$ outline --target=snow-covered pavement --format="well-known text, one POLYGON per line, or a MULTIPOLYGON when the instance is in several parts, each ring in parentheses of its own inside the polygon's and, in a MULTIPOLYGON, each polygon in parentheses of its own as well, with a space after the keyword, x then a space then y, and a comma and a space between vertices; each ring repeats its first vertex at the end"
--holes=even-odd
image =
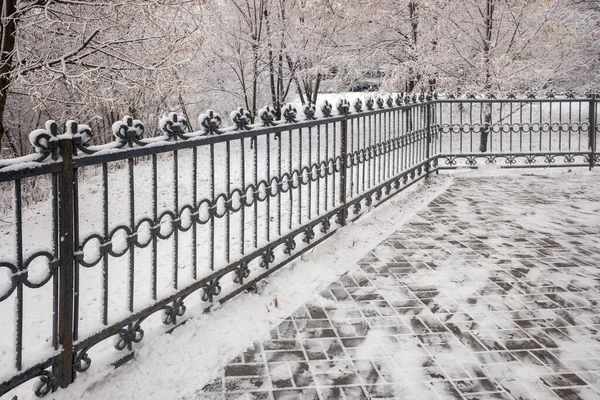
MULTIPOLYGON (((234 358, 206 385, 200 380, 196 392, 183 395, 187 399, 493 399, 600 399, 600 173, 580 171, 535 175, 516 171, 509 175, 456 177, 448 190, 378 244, 351 269, 314 296, 268 333, 234 358)), ((395 205, 373 212, 383 219, 395 216, 392 209, 395 205)), ((202 369, 202 364, 188 367, 202 369)))

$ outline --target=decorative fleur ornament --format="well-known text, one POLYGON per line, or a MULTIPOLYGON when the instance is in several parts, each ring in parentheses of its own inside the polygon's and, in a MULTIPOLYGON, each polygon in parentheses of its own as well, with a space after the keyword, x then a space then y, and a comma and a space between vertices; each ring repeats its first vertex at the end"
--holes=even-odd
POLYGON ((130 347, 134 343, 138 343, 142 340, 144 336, 144 332, 141 328, 141 321, 138 321, 132 325, 128 326, 126 329, 124 328, 118 330, 114 346, 117 350, 121 351, 125 349, 130 347))
POLYGON ((274 252, 272 248, 267 248, 265 252, 261 255, 262 260, 260 263, 260 267, 263 268, 267 269, 269 268, 269 264, 274 262, 275 258, 274 252))
POLYGON ((317 119, 315 115, 316 113, 316 109, 315 105, 310 102, 307 102, 309 103, 305 105, 303 110, 306 120, 315 120, 317 119))
POLYGON ((86 125, 79 125, 76 121, 70 120, 66 124, 66 132, 70 133, 72 138, 75 149, 78 149, 87 154, 91 154, 94 153, 87 148, 91 142, 93 135, 90 127, 86 125))
POLYGON ((296 119, 297 114, 297 110, 290 104, 288 104, 288 105, 284 107, 283 114, 286 123, 294 123, 298 122, 296 119))
POLYGON ((296 243, 294 239, 294 238, 289 237, 291 238, 286 239, 285 244, 283 251, 284 254, 290 255, 293 250, 295 250, 296 246, 296 243))
POLYGON ((356 202, 354 205, 353 213, 356 215, 357 214, 359 214, 362 208, 361 204, 360 202, 356 202))
POLYGON ((418 98, 419 102, 424 102, 425 100, 425 93, 422 91, 421 91, 418 98))
POLYGON ((166 325, 175 325, 178 317, 180 317, 184 315, 186 311, 186 307, 184 303, 184 298, 180 298, 173 301, 172 305, 165 306, 163 313, 163 323, 166 325))
POLYGON ((493 92, 489 91, 491 92, 487 92, 485 95, 486 98, 492 100, 497 98, 497 95, 493 92))
POLYGON ((31 132, 29 136, 29 140, 37 152, 41 154, 39 161, 45 160, 48 156, 52 156, 53 161, 57 159, 60 140, 58 137, 58 126, 55 121, 50 120, 45 123, 45 129, 38 129, 31 132))
POLYGON ((434 91, 433 93, 433 97, 436 101, 437 99, 438 101, 439 95, 437 91, 434 91))
POLYGON ((466 94, 466 98, 469 99, 476 99, 476 93, 472 92, 467 92, 466 94))
POLYGON ((564 162, 567 163, 574 163, 575 161, 575 157, 573 155, 569 154, 568 154, 564 156, 564 162))
POLYGON ((330 230, 331 226, 331 223, 329 218, 326 218, 322 221, 321 232, 325 234, 326 233, 330 230))
POLYGON ((568 90, 565 95, 567 99, 574 99, 576 97, 576 93, 572 90, 568 90))
POLYGON ((526 155, 525 160, 525 164, 526 164, 530 165, 536 163, 536 159, 535 155, 526 155))
POLYGON ((600 91, 596 90, 589 89, 591 90, 586 91, 585 96, 587 98, 591 98, 595 96, 598 97, 600 92, 600 91))
POLYGON ((236 126, 236 130, 250 130, 253 129, 249 126, 251 122, 251 115, 249 111, 241 107, 230 113, 230 117, 233 122, 236 126))
POLYGON ((40 373, 38 382, 35 387, 34 391, 35 395, 39 398, 45 397, 47 395, 51 392, 56 390, 58 387, 58 383, 56 378, 52 372, 44 370, 40 373))
POLYGON ((387 106, 390 108, 394 106, 394 100, 392 96, 390 95, 388 95, 386 102, 387 106))
POLYGON ((418 98, 416 94, 413 94, 411 98, 411 102, 414 103, 416 103, 418 98))
POLYGON ((331 117, 332 107, 332 105, 326 100, 322 106, 321 110, 324 116, 327 117, 331 117))
POLYGON ((373 98, 369 96, 366 101, 366 106, 368 110, 373 110, 374 106, 374 102, 373 98))
POLYGON ((506 157, 505 163, 509 165, 513 165, 516 164, 516 157, 512 155, 510 155, 506 157))
POLYGON ((527 100, 528 99, 536 99, 536 93, 534 91, 528 90, 526 93, 527 100))
POLYGON ((515 92, 508 92, 506 95, 507 99, 516 99, 517 96, 515 92))
POLYGON ((306 228, 305 234, 302 240, 304 242, 308 244, 315 238, 315 234, 313 226, 311 225, 306 228))
POLYGON ((347 99, 343 98, 339 100, 337 105, 337 109, 340 115, 343 115, 350 114, 350 104, 347 99))
POLYGON ((214 279, 209 281, 206 285, 202 287, 203 292, 201 296, 201 300, 205 302, 213 302, 213 297, 218 296, 221 292, 222 288, 221 287, 218 279, 214 279))
POLYGON ((403 100, 402 93, 398 93, 395 98, 395 102, 396 106, 401 106, 403 104, 403 100))
POLYGON ((134 143, 142 146, 146 144, 142 140, 145 128, 144 125, 140 120, 136 120, 129 116, 125 116, 122 121, 117 121, 112 126, 113 134, 116 138, 120 148, 126 145, 132 148, 134 143))
POLYGON ((275 121, 276 115, 275 110, 274 110, 269 106, 259 109, 258 113, 262 123, 262 126, 266 127, 271 126, 275 126, 275 121))
POLYGON ((555 99, 556 97, 556 93, 554 89, 551 90, 546 93, 546 97, 549 99, 555 99))
POLYGON ((425 100, 428 102, 432 101, 433 97, 433 95, 431 91, 429 91, 426 93, 425 100))
POLYGON ((385 104, 385 101, 383 97, 379 96, 376 101, 377 106, 379 109, 383 109, 385 104))
POLYGON ((456 99, 457 96, 455 92, 451 92, 447 94, 448 99, 456 99))
POLYGON ((404 98, 404 103, 407 105, 411 103, 411 97, 407 92, 404 98))
POLYGON ((361 99, 359 98, 357 98, 354 103, 354 108, 356 112, 361 112, 363 104, 361 99))
POLYGON ((222 124, 222 120, 219 114, 211 110, 207 110, 207 112, 199 116, 198 119, 200 123, 204 130, 204 135, 222 134, 223 132, 219 130, 220 125, 222 124))
POLYGON ((171 111, 167 116, 162 118, 159 123, 161 129, 167 141, 168 140, 176 140, 180 139, 185 140, 189 138, 183 134, 187 131, 187 120, 176 113, 171 111))
POLYGON ((250 274, 249 263, 247 262, 243 262, 238 266, 236 267, 235 271, 235 275, 233 279, 234 283, 236 283, 242 285, 245 278, 248 278, 250 274))

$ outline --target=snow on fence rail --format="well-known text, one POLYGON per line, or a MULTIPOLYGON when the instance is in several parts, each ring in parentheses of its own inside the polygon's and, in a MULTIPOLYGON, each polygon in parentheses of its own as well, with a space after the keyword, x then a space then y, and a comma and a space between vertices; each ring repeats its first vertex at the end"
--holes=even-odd
POLYGON ((90 128, 69 120, 62 134, 53 120, 29 135, 37 154, 0 162, 0 184, 12 187, 12 210, 0 219, 0 327, 5 337, 0 343, 2 362, 0 396, 35 378, 34 391, 39 397, 72 383, 77 374, 87 372, 93 359, 112 359, 117 366, 133 357, 133 347, 144 338, 144 330, 164 325, 169 330, 181 323, 187 307, 205 303, 209 308, 255 286, 258 281, 333 235, 336 229, 438 169, 473 168, 482 163, 513 167, 556 166, 594 166, 598 130, 595 95, 584 98, 550 96, 498 99, 492 93, 479 100, 472 93, 462 97, 427 93, 411 96, 401 94, 340 101, 334 106, 326 101, 320 108, 308 104, 300 113, 292 106, 285 106, 280 122, 271 108, 261 109, 253 125, 248 111, 239 108, 230 114, 234 125, 223 129, 221 116, 211 111, 200 116, 201 132, 187 132, 187 121, 173 112, 161 120, 163 136, 145 140, 143 123, 128 116, 113 125, 114 143, 93 147, 90 128), (23 206, 23 182, 44 178, 49 185, 38 185, 45 200, 30 206, 23 206), (117 351, 111 350, 110 337, 117 351))

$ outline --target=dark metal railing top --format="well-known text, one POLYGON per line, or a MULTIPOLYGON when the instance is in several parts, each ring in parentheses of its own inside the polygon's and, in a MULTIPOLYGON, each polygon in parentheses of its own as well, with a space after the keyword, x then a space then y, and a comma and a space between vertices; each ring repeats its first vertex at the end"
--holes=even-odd
POLYGON ((337 229, 421 179, 441 169, 474 168, 480 163, 517 167, 554 166, 592 166, 599 160, 595 150, 599 131, 595 93, 579 99, 571 92, 562 97, 550 92, 541 100, 531 93, 520 99, 510 93, 505 100, 489 92, 481 98, 470 92, 464 95, 425 93, 410 95, 402 93, 323 103, 319 108, 310 104, 299 109, 287 104, 279 121, 270 107, 260 110, 253 125, 250 113, 240 107, 230 114, 232 125, 225 128, 223 118, 211 110, 198 117, 200 131, 188 132, 189 122, 174 112, 161 119, 161 136, 146 139, 144 123, 128 116, 112 125, 114 142, 100 146, 92 146, 93 134, 89 127, 69 120, 62 134, 54 120, 29 135, 36 153, 16 159, 0 160, 0 184, 12 192, 13 202, 8 206, 14 216, 6 233, 13 239, 0 244, 1 254, 16 254, 13 258, 0 255, 0 268, 8 271, 10 278, 0 294, 0 323, 15 330, 15 341, 6 341, 0 351, 13 356, 1 375, 0 396, 37 377, 35 392, 39 397, 72 383, 77 374, 89 370, 93 358, 107 354, 107 338, 115 338, 115 348, 125 355, 115 362, 117 366, 132 358, 134 346, 144 338, 144 329, 165 325, 170 330, 179 325, 187 307, 222 302, 256 286, 257 282, 330 237, 337 229), (33 208, 22 203, 35 193, 43 193, 41 202, 51 210, 40 217, 33 208), (30 309, 34 296, 47 299, 51 312, 30 309), (41 263, 46 275, 34 277, 35 266, 41 263), (49 345, 30 338, 47 337, 49 345))

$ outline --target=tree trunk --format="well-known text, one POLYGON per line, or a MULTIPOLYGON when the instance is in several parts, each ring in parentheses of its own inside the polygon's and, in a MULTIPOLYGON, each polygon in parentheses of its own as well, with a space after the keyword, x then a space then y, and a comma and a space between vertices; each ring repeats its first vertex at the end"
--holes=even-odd
POLYGON ((2 140, 5 132, 4 119, 4 115, 7 102, 8 92, 8 88, 11 82, 11 78, 10 74, 12 69, 13 57, 13 53, 15 46, 15 37, 17 20, 16 12, 17 0, 4 0, 4 14, 2 24, 0 24, 0 77, 0 152, 2 149, 2 140))
MULTIPOLYGON (((485 72, 484 89, 486 92, 490 90, 492 86, 491 80, 492 76, 491 71, 491 45, 493 30, 493 17, 495 5, 494 4, 495 0, 486 0, 485 30, 485 37, 483 51, 484 49, 484 64, 485 72)), ((486 152, 487 148, 489 132, 491 124, 491 103, 486 103, 484 106, 484 118, 485 122, 481 132, 480 145, 480 152, 486 152)))

